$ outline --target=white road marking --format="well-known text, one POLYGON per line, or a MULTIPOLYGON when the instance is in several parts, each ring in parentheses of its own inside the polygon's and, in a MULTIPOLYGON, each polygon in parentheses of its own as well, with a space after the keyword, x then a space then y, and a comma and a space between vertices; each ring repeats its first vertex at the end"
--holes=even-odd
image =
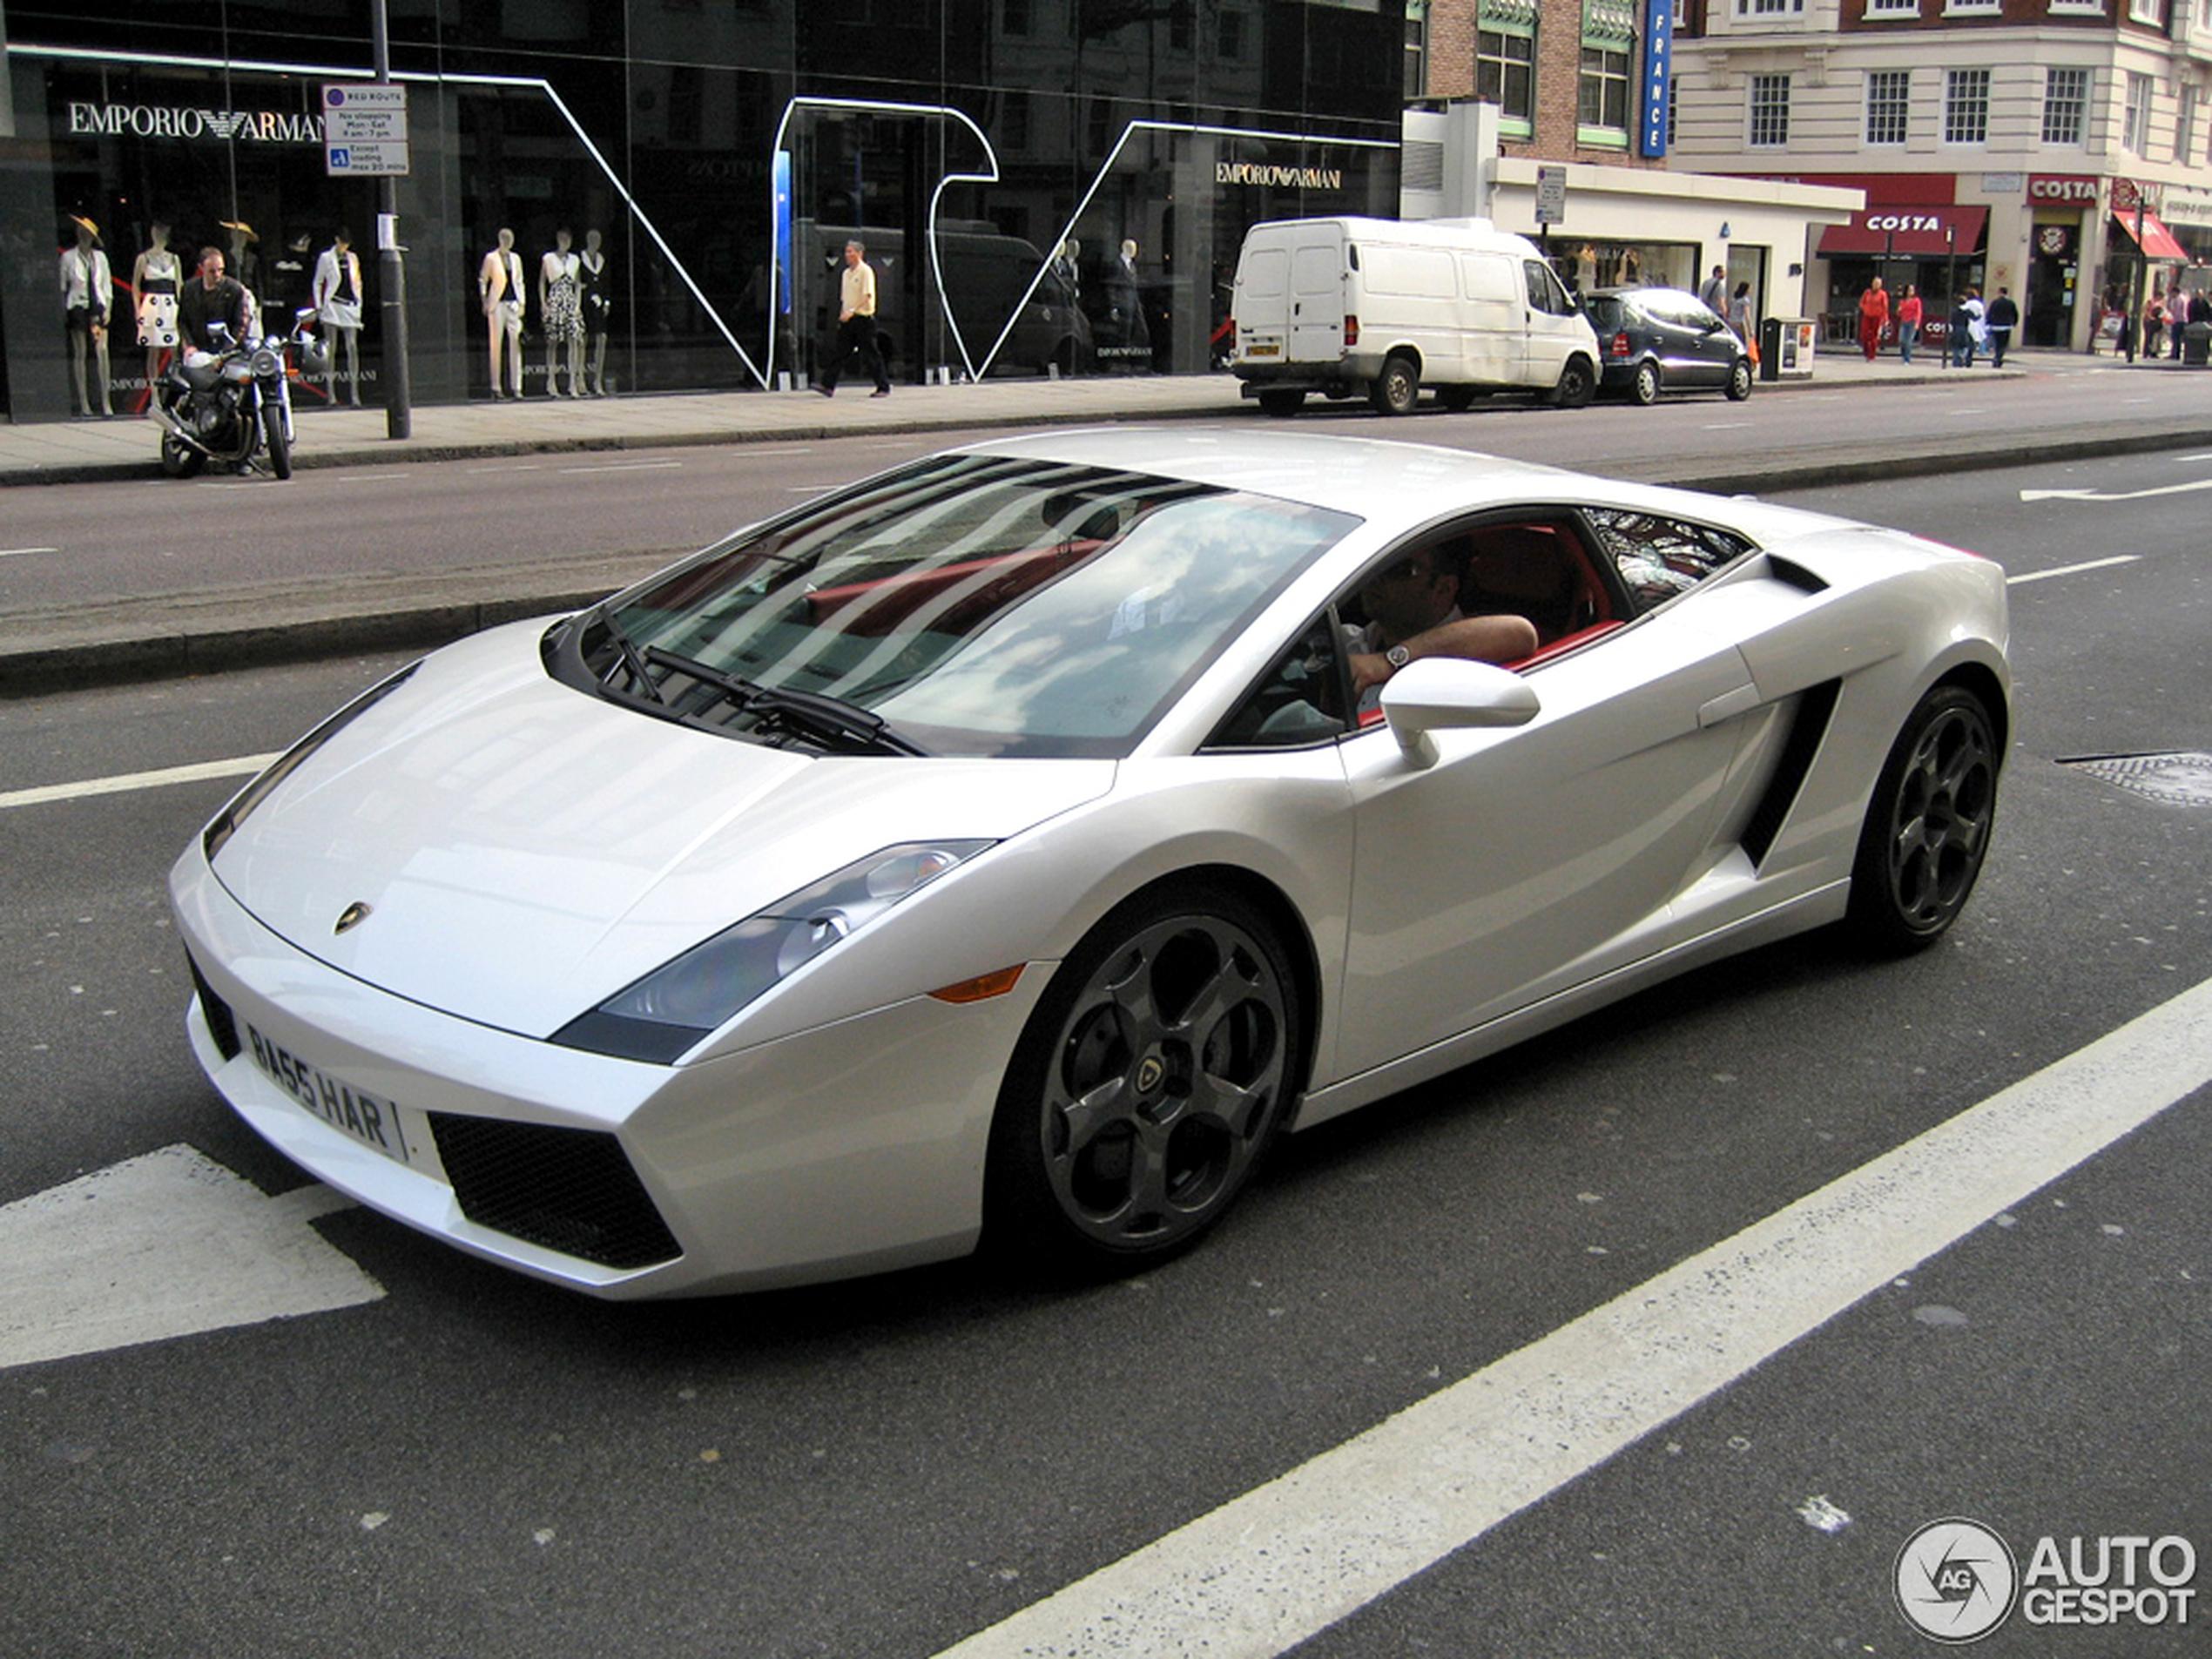
POLYGON ((0 792, 0 810, 172 785, 258 773, 280 758, 280 752, 183 765, 129 774, 0 792))
POLYGON ((2212 478, 2129 491, 2107 493, 2090 488, 2049 489, 2021 489, 2018 498, 2023 502, 2057 499, 2096 503, 2122 502, 2151 497, 2212 489, 2212 478))
POLYGON ((0 1258, 9 1264, 0 1281, 0 1369, 354 1305, 382 1298, 383 1288, 311 1229, 308 1220, 353 1202, 320 1184, 273 1199, 189 1146, 177 1144, 121 1163, 0 1209, 0 1258))
POLYGON ((567 467, 557 469, 570 475, 611 472, 640 472, 647 470, 680 469, 684 463, 680 461, 619 462, 600 465, 567 467))
POLYGON ((2139 561, 2141 556, 2114 556, 2104 558, 2007 577, 2006 585, 2018 585, 2139 561))
POLYGON ((61 550, 57 547, 25 547, 10 549, 0 549, 0 557, 17 556, 30 555, 58 553, 61 550))
POLYGON ((1756 1366, 2212 1081, 2212 981, 2207 981, 1663 1274, 1299 1467, 948 1649, 939 1659, 1000 1659, 1049 1655, 1272 1659, 1404 1582, 1743 1376, 1756 1366))

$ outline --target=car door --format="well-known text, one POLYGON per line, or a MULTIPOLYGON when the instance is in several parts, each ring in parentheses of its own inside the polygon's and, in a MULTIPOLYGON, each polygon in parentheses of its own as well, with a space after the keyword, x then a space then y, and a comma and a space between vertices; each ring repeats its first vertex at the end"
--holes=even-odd
POLYGON ((1352 1076, 1664 948, 1669 903, 1712 862, 1715 830, 1757 693, 1743 657, 1676 606, 1528 671, 1541 711, 1517 729, 1436 732, 1434 765, 1417 765, 1386 728, 1370 728, 1341 745, 1356 824, 1337 1071, 1352 1076))
POLYGON ((1547 263, 1540 260, 1525 259, 1521 262, 1525 292, 1521 347, 1523 368, 1519 383, 1540 388, 1555 385, 1575 345, 1588 346, 1588 325, 1581 320, 1579 307, 1547 263))

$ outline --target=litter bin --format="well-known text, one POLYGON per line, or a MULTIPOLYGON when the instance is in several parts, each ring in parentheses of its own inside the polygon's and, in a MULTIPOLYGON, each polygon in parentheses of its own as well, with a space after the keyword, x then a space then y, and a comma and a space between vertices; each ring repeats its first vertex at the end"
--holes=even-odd
POLYGON ((1817 327, 1812 319, 1770 317, 1761 320, 1759 345, 1759 379, 1768 381, 1811 378, 1817 327))
POLYGON ((2196 321, 2186 325, 2183 333, 2182 362, 2184 367, 2204 367, 2212 362, 2212 322, 2196 321))

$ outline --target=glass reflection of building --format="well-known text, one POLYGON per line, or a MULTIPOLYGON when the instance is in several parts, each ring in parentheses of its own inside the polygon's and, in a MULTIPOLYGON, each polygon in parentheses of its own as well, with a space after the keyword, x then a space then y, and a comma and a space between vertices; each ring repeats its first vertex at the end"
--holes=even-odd
MULTIPOLYGON (((426 404, 489 396, 488 328, 477 276, 504 227, 521 258, 525 395, 548 390, 545 259, 565 228, 577 253, 599 232, 608 382, 621 392, 758 388, 811 374, 830 337, 843 241, 861 239, 879 273, 880 327, 897 378, 1202 371, 1210 367, 1244 228, 1265 217, 1395 211, 1404 0, 387 0, 393 76, 408 89, 408 172, 396 181, 413 399, 426 404)), ((231 251, 270 318, 304 299, 316 257, 347 227, 368 282, 361 359, 373 401, 383 366, 375 175, 333 175, 319 122, 325 85, 369 77, 369 4, 344 0, 148 8, 126 0, 4 0, 9 78, 0 111, 0 231, 12 252, 0 280, 9 418, 64 417, 67 339, 52 275, 75 214, 98 223, 117 284, 110 320, 117 406, 138 408, 145 390, 127 283, 158 222, 190 271, 203 245, 231 251)))

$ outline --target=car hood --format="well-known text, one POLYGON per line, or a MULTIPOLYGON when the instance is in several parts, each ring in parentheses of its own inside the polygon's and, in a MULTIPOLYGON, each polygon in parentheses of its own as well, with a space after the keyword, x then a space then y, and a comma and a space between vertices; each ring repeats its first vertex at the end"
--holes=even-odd
POLYGON ((417 678, 331 737, 246 817, 213 860, 217 879, 262 925, 318 961, 397 995, 510 1032, 546 1035, 702 940, 880 847, 915 840, 1007 838, 1106 792, 1115 772, 1111 761, 813 758, 675 725, 550 681, 532 651, 458 671, 432 658, 417 678), (368 913, 341 933, 340 918, 355 905, 368 913))

